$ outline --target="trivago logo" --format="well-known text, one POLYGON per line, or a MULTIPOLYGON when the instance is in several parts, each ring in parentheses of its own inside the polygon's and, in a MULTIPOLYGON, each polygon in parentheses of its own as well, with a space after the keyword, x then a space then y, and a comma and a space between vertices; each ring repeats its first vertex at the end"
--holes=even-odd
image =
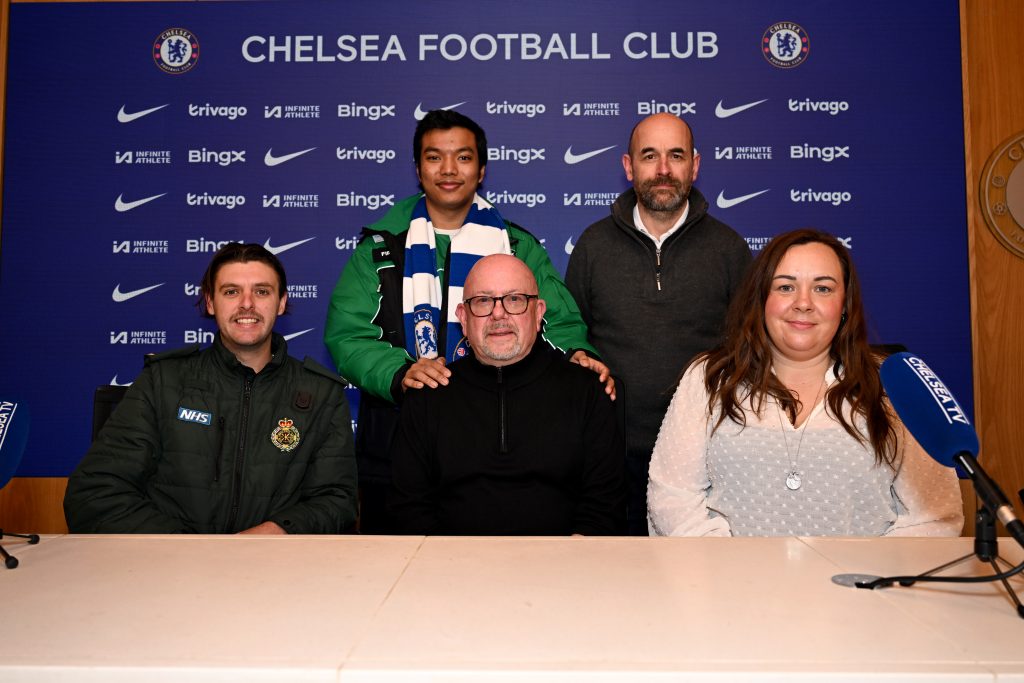
POLYGON ((392 149, 365 149, 357 147, 346 148, 336 147, 336 159, 345 161, 352 160, 360 161, 365 160, 382 164, 388 161, 395 160, 397 156, 396 151, 392 149))
POLYGON ((546 112, 546 106, 542 103, 511 103, 506 100, 501 102, 486 102, 486 110, 488 114, 497 115, 520 115, 531 118, 546 112))
POLYGON ((806 98, 802 100, 792 99, 788 99, 788 109, 792 112, 820 112, 835 116, 842 112, 849 111, 850 104, 846 101, 812 100, 806 98))
POLYGON ((542 193, 517 193, 504 190, 498 192, 487 192, 485 198, 490 202, 495 204, 514 205, 523 205, 532 208, 539 204, 544 204, 546 201, 546 196, 542 193))
POLYGON ((245 196, 241 195, 212 195, 205 192, 201 194, 191 193, 186 194, 186 201, 189 206, 204 206, 225 208, 231 210, 245 204, 246 200, 245 196))
POLYGON ((809 202, 812 203, 826 203, 836 206, 852 201, 852 194, 848 191, 818 191, 811 188, 804 190, 790 189, 790 198, 792 202, 799 203, 809 202))
POLYGON ((247 115, 248 111, 245 106, 230 106, 214 105, 207 103, 199 105, 193 104, 189 104, 188 109, 189 116, 194 117, 204 117, 225 118, 232 121, 247 115))

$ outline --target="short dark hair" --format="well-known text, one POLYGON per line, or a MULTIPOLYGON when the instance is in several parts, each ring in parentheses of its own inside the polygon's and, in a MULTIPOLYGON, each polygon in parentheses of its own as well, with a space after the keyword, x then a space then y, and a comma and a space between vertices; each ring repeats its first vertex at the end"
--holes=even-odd
POLYGON ((279 292, 283 297, 287 292, 287 280, 283 266, 278 258, 263 246, 257 243, 246 243, 230 242, 218 250, 212 258, 203 276, 200 287, 200 296, 196 304, 204 317, 213 318, 214 316, 208 313, 206 303, 208 299, 212 300, 214 294, 216 278, 219 271, 225 264, 238 262, 245 263, 255 261, 264 263, 272 268, 277 275, 279 282, 279 292))
POLYGON ((468 117, 456 111, 451 110, 437 109, 429 112, 420 120, 415 129, 413 145, 415 166, 419 168, 422 149, 422 140, 424 135, 431 130, 448 130, 458 127, 470 130, 475 138, 478 160, 481 168, 486 167, 488 156, 488 150, 485 132, 478 124, 468 117))

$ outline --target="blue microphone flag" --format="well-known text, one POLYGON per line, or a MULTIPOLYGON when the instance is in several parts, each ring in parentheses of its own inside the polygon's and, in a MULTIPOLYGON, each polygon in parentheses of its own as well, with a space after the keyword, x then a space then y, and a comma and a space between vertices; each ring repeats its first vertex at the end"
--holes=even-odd
POLYGON ((17 470, 24 452, 28 436, 30 419, 28 405, 23 401, 7 397, 0 399, 0 488, 6 485, 17 470))
POLYGON ((926 452, 943 465, 953 467, 955 455, 964 451, 977 456, 979 446, 977 435, 960 404, 942 381, 921 358, 911 353, 903 352, 888 357, 881 365, 880 372, 883 386, 894 408, 906 427, 926 452))

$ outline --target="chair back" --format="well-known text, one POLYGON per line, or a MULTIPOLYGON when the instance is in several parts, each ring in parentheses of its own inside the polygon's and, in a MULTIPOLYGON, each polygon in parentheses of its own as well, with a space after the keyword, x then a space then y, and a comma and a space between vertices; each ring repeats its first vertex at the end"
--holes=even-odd
POLYGON ((115 385, 99 385, 94 392, 92 427, 92 441, 95 441, 104 424, 114 411, 118 404, 123 398, 128 388, 127 386, 115 385))

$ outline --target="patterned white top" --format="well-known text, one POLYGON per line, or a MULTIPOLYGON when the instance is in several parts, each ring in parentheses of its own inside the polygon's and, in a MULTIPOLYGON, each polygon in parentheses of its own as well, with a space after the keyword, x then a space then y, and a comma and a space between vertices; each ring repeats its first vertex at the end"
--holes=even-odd
MULTIPOLYGON (((873 451, 849 435, 820 401, 800 428, 794 428, 774 399, 767 398, 762 416, 746 410, 745 428, 727 418, 712 437, 713 420, 708 420, 703 364, 689 368, 682 379, 663 421, 652 457, 648 490, 648 516, 651 535, 698 536, 958 536, 963 526, 962 501, 955 471, 932 460, 900 423, 899 427, 902 460, 897 474, 887 465, 875 466, 873 451), (787 489, 786 478, 794 469, 801 473, 801 486, 795 490, 787 489)), ((831 368, 824 379, 829 387, 836 381, 831 368)))

